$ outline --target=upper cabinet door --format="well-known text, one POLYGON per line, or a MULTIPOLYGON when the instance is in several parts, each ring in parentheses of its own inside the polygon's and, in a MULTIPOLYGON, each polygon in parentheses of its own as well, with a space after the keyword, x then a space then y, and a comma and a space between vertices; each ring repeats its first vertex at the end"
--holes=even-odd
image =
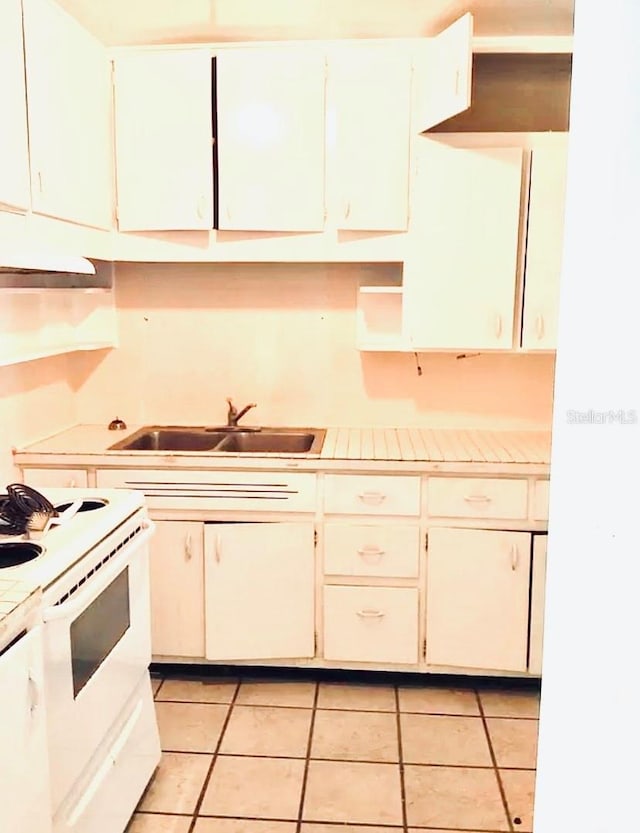
POLYGON ((329 59, 327 102, 327 139, 328 148, 327 173, 331 196, 329 223, 343 229, 366 230, 406 230, 408 221, 410 124, 411 118, 411 58, 405 49, 382 47, 352 47, 335 52, 329 59))
POLYGON ((320 231, 324 229, 325 135, 325 57, 315 50, 293 47, 269 48, 223 50, 217 57, 217 112, 219 183, 219 229, 232 230, 292 231, 320 231))
POLYGON ((116 153, 118 208, 119 230, 193 230, 213 228, 212 58, 204 51, 177 51, 118 56, 114 62, 116 153))
POLYGON ((557 134, 541 137, 533 147, 530 186, 522 338, 522 348, 530 350, 552 350, 556 349, 559 285, 562 261, 564 230, 565 189, 567 156, 567 134, 557 134))
POLYGON ((51 0, 23 0, 31 167, 32 207, 35 212, 99 228, 111 228, 113 213, 113 163, 110 67, 105 48, 72 17, 51 0))
POLYGON ((417 68, 415 127, 418 131, 424 131, 469 108, 471 103, 472 57, 473 17, 468 12, 438 35, 426 40, 416 58, 417 68))
POLYGON ((419 138, 417 150, 417 172, 412 199, 411 242, 404 270, 403 327, 412 349, 507 349, 512 347, 520 218, 523 148, 477 148, 453 147, 439 140, 419 138))
POLYGON ((2 126, 0 130, 0 209, 6 207, 26 211, 30 205, 29 165, 22 26, 22 9, 20 0, 3 0, 0 4, 0 98, 0 111, 2 115, 2 126))

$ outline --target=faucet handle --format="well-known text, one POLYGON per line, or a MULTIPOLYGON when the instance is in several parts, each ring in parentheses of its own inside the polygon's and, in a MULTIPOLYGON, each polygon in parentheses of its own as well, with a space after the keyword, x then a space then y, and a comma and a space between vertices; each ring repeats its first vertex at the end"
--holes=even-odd
POLYGON ((232 419, 237 416, 238 412, 237 408, 234 406, 231 398, 227 396, 226 400, 229 406, 228 411, 228 422, 232 419))

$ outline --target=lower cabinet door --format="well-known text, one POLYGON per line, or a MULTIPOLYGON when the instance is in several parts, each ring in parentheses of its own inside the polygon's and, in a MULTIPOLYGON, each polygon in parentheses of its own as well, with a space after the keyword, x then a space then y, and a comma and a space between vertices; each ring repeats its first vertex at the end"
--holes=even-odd
POLYGON ((414 588, 399 588, 326 585, 324 589, 324 659, 358 662, 414 664, 418 662, 418 590, 414 588))
POLYGON ((533 542, 533 560, 531 574, 531 603, 530 626, 529 662, 529 673, 537 675, 542 675, 542 658, 545 598, 547 543, 547 534, 534 535, 533 542))
POLYGON ((426 632, 426 662, 433 665, 525 672, 527 668, 531 534, 523 532, 511 532, 470 529, 434 528, 429 531, 427 562, 426 632))
POLYGON ((151 620, 152 628, 152 652, 154 656, 203 658, 205 654, 203 539, 204 526, 200 521, 155 521, 156 532, 150 543, 151 620))
POLYGON ((235 660, 312 658, 314 654, 314 527, 312 522, 274 523, 206 523, 205 531, 206 658, 212 660, 235 660))

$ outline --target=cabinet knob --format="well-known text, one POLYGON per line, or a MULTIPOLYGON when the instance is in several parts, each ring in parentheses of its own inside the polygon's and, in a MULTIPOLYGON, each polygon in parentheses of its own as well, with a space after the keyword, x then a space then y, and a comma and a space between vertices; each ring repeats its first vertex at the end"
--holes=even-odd
POLYGON ((535 321, 535 328, 536 337, 539 341, 544 337, 544 318, 542 314, 537 314, 535 321))

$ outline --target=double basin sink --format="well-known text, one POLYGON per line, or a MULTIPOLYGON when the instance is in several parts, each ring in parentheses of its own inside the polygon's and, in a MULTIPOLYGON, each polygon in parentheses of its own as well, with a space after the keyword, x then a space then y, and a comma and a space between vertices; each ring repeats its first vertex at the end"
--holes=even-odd
POLYGON ((111 446, 109 450, 137 451, 210 452, 225 452, 231 454, 319 454, 324 440, 325 429, 295 428, 250 428, 226 426, 209 428, 203 427, 146 426, 111 446))

